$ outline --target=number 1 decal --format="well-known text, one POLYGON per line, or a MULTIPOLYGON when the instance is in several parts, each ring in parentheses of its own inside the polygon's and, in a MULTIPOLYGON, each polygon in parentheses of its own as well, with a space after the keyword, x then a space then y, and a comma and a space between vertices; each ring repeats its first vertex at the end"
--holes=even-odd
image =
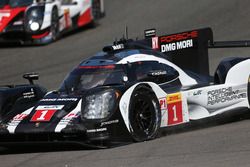
POLYGON ((49 106, 43 105, 45 106, 38 106, 30 121, 33 122, 46 122, 50 121, 53 116, 57 111, 62 109, 65 106, 61 105, 47 105, 49 106))
POLYGON ((182 103, 182 98, 180 93, 174 93, 176 94, 171 94, 167 96, 167 102, 168 118, 168 125, 172 125, 179 124, 183 122, 183 118, 182 103))
POLYGON ((36 110, 36 112, 33 116, 31 120, 33 122, 37 122, 41 121, 46 122, 50 121, 52 117, 55 113, 57 110, 36 110))

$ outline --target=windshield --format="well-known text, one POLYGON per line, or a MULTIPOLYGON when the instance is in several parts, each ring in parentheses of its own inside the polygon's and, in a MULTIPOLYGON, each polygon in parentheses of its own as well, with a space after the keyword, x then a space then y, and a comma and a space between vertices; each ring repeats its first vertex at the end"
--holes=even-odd
POLYGON ((65 93, 74 92, 78 92, 85 91, 92 88, 99 86, 112 85, 116 85, 123 84, 123 77, 127 75, 125 73, 121 66, 107 65, 109 66, 83 66, 76 69, 68 75, 62 84, 59 90, 61 92, 67 92, 65 93))
POLYGON ((33 2, 33 0, 0 0, 0 7, 2 7, 6 5, 9 5, 13 8, 18 7, 22 7, 31 5, 33 2))

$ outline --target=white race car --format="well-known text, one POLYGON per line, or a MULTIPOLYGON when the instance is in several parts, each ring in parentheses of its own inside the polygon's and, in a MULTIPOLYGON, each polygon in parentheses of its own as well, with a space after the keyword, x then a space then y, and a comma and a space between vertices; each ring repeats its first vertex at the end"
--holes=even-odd
MULTIPOLYGON (((214 42, 211 29, 207 28, 169 35, 148 37, 142 40, 122 39, 109 46, 104 47, 103 51, 83 61, 69 73, 58 90, 49 92, 41 98, 45 92, 41 87, 33 86, 33 80, 37 79, 37 75, 31 74, 24 76, 32 83, 23 87, 1 88, 0 93, 3 107, 0 111, 0 145, 28 142, 68 142, 86 145, 105 146, 125 142, 150 140, 163 134, 166 129, 173 128, 179 125, 183 127, 199 120, 221 118, 225 120, 229 114, 231 118, 244 112, 249 113, 250 82, 249 78, 250 70, 250 58, 227 58, 220 63, 213 78, 208 75, 208 41, 210 47, 240 46, 230 42, 222 43, 214 42), (13 97, 14 92, 16 96, 20 96, 19 90, 23 90, 24 98, 20 97, 11 109, 6 101, 7 97, 13 97)), ((249 46, 248 42, 243 42, 243 46, 249 46)), ((154 31, 146 31, 152 33, 154 31)))
POLYGON ((0 0, 0 42, 19 42, 23 43, 44 44, 54 41, 64 33, 77 28, 87 25, 104 16, 104 0, 0 0))

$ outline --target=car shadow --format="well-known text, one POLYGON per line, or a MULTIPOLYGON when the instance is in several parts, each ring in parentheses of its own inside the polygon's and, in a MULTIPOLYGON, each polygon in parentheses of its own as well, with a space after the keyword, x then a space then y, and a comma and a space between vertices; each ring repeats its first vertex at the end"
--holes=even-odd
MULTIPOLYGON (((14 144, 7 147, 0 147, 0 155, 17 154, 35 153, 52 152, 78 151, 87 150, 96 150, 109 148, 113 148, 125 146, 131 144, 131 142, 127 142, 129 143, 116 143, 115 145, 107 146, 84 145, 80 145, 76 143, 52 143, 34 144, 30 143, 22 144, 14 144)), ((234 113, 230 113, 222 114, 219 116, 207 119, 203 119, 198 121, 195 121, 185 124, 174 127, 169 127, 165 129, 161 130, 158 137, 166 136, 176 134, 203 129, 212 127, 217 126, 223 126, 221 125, 237 122, 244 120, 250 119, 250 114, 249 110, 242 110, 244 111, 239 110, 236 115, 234 111, 234 113)))
POLYGON ((89 146, 82 146, 71 144, 59 144, 61 145, 55 144, 44 144, 40 145, 36 144, 37 145, 31 144, 29 145, 16 145, 5 147, 0 147, 0 155, 18 154, 38 153, 53 152, 59 152, 72 151, 89 150, 96 150, 101 148, 87 147, 89 146))

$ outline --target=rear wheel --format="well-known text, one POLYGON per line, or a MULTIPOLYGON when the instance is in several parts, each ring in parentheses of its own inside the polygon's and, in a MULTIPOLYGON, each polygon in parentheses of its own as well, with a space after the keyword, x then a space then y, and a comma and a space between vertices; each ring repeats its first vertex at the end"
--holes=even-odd
POLYGON ((129 112, 130 129, 132 134, 133 139, 136 141, 144 141, 152 139, 156 137, 160 126, 161 114, 158 100, 153 91, 148 87, 144 85, 141 85, 136 87, 133 93, 130 101, 129 112))

